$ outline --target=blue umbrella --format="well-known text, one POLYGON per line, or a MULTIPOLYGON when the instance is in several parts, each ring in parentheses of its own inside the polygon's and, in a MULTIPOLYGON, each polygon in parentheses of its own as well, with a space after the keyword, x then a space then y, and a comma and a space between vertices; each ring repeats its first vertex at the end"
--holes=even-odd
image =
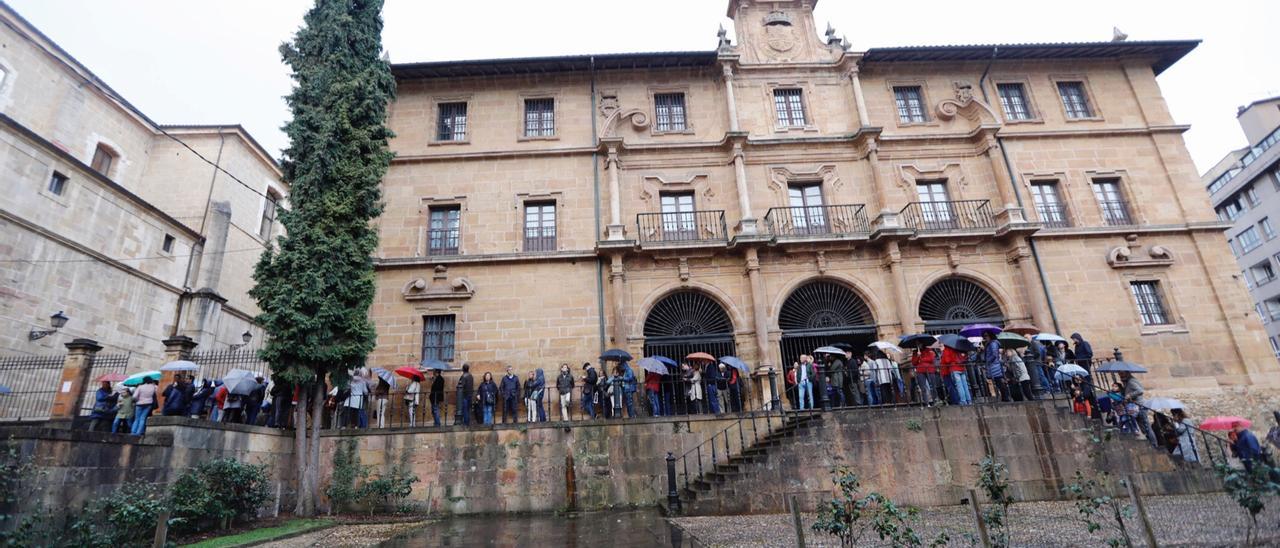
POLYGON ((1 385, 0 386, 0 395, 3 395, 12 393, 12 391, 9 387, 1 385))
POLYGON ((1132 373, 1148 373, 1147 369, 1135 363, 1124 361, 1112 361, 1106 362, 1096 369, 1098 372, 1115 373, 1125 372, 1132 373))
POLYGON ((739 358, 732 356, 723 356, 719 361, 725 364, 733 367, 745 374, 750 374, 750 369, 748 365, 739 358))
POLYGON ((927 334, 911 334, 900 337, 899 346, 906 348, 916 348, 930 346, 936 343, 937 339, 935 336, 927 334))
POLYGON ((654 357, 645 357, 637 361, 636 364, 646 371, 664 375, 670 373, 664 362, 654 357))
POLYGON ((976 349, 972 342, 965 337, 954 334, 945 334, 938 337, 938 339, 944 346, 960 352, 968 352, 976 349))
POLYGON ((389 384, 393 388, 397 386, 395 375, 390 371, 384 368, 379 367, 375 367, 370 370, 381 379, 389 384))
POLYGON ((619 361, 623 362, 633 360, 632 356, 626 351, 619 349, 611 349, 604 352, 600 357, 601 360, 612 361, 619 361))
POLYGON ((447 371, 452 369, 448 364, 440 360, 432 358, 424 358, 421 363, 422 368, 430 370, 438 370, 447 371))
POLYGON ((989 324, 972 324, 961 329, 959 334, 965 337, 979 337, 989 333, 994 336, 1002 332, 1002 328, 989 324))
POLYGON ((652 356, 652 358, 657 360, 662 363, 670 367, 678 367, 679 364, 673 359, 663 356, 652 356))

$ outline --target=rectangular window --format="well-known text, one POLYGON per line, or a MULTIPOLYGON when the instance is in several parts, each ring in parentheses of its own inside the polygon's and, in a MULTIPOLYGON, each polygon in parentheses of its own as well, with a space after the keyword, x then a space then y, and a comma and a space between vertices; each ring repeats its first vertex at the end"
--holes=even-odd
POLYGON ((526 137, 550 137, 555 135, 555 111, 553 98, 543 98, 539 99, 525 99, 525 123, 524 128, 526 137))
POLYGON ((554 202, 533 202, 525 204, 524 245, 524 251, 528 252, 543 251, 554 251, 556 247, 556 206, 554 202))
POLYGON ((660 202, 664 239, 676 240, 691 239, 696 239, 697 232, 696 227, 696 216, 694 206, 694 195, 689 193, 660 194, 660 202))
POLYGON ((54 171, 50 179, 47 187, 47 191, 55 195, 62 195, 65 190, 68 180, 67 176, 59 172, 54 171))
POLYGON ((1095 195, 1101 209, 1104 223, 1110 226, 1125 226, 1134 224, 1128 208, 1127 202, 1123 199, 1118 179, 1094 180, 1093 187, 1095 195))
POLYGON ((1273 355, 1280 359, 1280 342, 1277 342, 1276 337, 1269 337, 1270 344, 1273 351, 1273 355))
POLYGON ((115 159, 115 154, 103 144, 99 144, 95 150, 90 167, 94 170, 105 176, 110 176, 110 171, 115 159))
POLYGON ((172 253, 173 247, 175 240, 174 236, 169 234, 165 234, 163 239, 162 248, 163 253, 172 253))
POLYGON ((898 115, 901 123, 919 123, 927 121, 923 105, 923 96, 921 86, 900 86, 893 88, 898 115))
POLYGON ((1031 112, 1030 106, 1026 96, 1024 85, 1020 83, 1002 83, 996 85, 1002 108, 1008 120, 1029 120, 1034 117, 1031 112))
MULTIPOLYGON (((1261 303, 1255 303, 1255 310, 1259 318, 1264 325, 1269 323, 1269 318, 1263 311, 1263 307, 1261 303)), ((1274 339, 1273 344, 1274 346, 1274 339)))
POLYGON ((1248 202, 1250 207, 1255 208, 1260 205, 1261 201, 1253 185, 1251 183, 1244 191, 1244 195, 1248 202))
POLYGON ((782 128, 791 127, 802 127, 806 125, 806 116, 802 96, 802 90, 798 88, 782 88, 773 90, 778 127, 782 128))
POLYGON ((455 325, 456 319, 455 315, 432 315, 423 317, 423 331, 422 360, 433 359, 449 362, 453 360, 454 356, 455 325))
POLYGON ((1266 239, 1269 240, 1276 238, 1276 233, 1274 228, 1268 217, 1265 217, 1260 220, 1259 225, 1261 228, 1266 239))
POLYGON ((826 213, 823 204, 822 188, 820 183, 791 184, 788 188, 789 200, 789 219, 796 233, 801 234, 822 234, 828 232, 826 213))
POLYGON ((1261 286, 1266 284, 1276 279, 1276 274, 1271 264, 1269 258, 1267 261, 1257 264, 1250 268, 1251 273, 1256 285, 1261 286))
POLYGON ((1240 271, 1240 277, 1244 280, 1247 289, 1253 289, 1254 287, 1252 280, 1247 271, 1240 271))
POLYGON ((1062 201, 1058 191, 1058 185, 1056 181, 1032 182, 1031 187, 1033 200, 1040 220, 1046 227, 1066 227, 1070 226, 1065 205, 1062 201))
POLYGON ((1131 283, 1131 289, 1144 325, 1169 325, 1168 314, 1159 287, 1159 283, 1155 281, 1136 281, 1131 283))
POLYGON ((920 182, 916 185, 923 225, 927 229, 937 229, 950 228, 955 226, 956 215, 951 202, 945 181, 932 181, 930 182, 920 182))
POLYGON ((1218 209, 1220 219, 1231 221, 1235 220, 1244 210, 1241 206, 1238 198, 1225 203, 1218 209))
POLYGON ((655 131, 664 132, 683 131, 687 129, 684 93, 661 93, 654 95, 655 107, 655 131))
POLYGON ((1086 94, 1083 82, 1075 81, 1069 82, 1058 82, 1057 86, 1067 117, 1072 119, 1089 118, 1093 117, 1093 113, 1086 94))
POLYGON ((1241 254, 1246 254, 1261 246, 1262 242, 1255 227, 1251 226, 1246 229, 1237 235, 1237 239, 1240 245, 1241 254))
POLYGON ((434 207, 429 209, 428 246, 427 254, 431 256, 450 255, 457 255, 459 251, 460 206, 455 206, 434 207))
POLYGON ((277 205, 280 197, 270 190, 265 195, 261 221, 260 222, 259 235, 264 239, 268 239, 272 231, 277 212, 277 205))
POLYGON ((438 105, 438 118, 437 141, 465 141, 467 132, 467 102, 452 102, 450 103, 442 103, 438 105))
POLYGON ((1266 313, 1266 317, 1273 321, 1280 320, 1280 302, 1273 298, 1264 301, 1264 306, 1266 313))

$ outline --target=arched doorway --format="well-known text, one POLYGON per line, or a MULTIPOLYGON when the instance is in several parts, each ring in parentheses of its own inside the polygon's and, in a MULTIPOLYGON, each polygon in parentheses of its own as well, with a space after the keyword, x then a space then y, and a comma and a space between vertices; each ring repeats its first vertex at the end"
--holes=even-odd
POLYGON ((875 322, 869 306, 851 289, 841 284, 826 280, 820 280, 807 283, 794 290, 781 307, 779 315, 779 327, 782 332, 780 346, 782 363, 788 367, 797 360, 799 355, 810 353, 816 348, 837 343, 847 343, 856 348, 863 348, 876 339, 877 333, 875 322))
POLYGON ((671 293, 655 304, 646 317, 644 328, 645 343, 644 356, 664 356, 680 362, 689 354, 696 352, 705 352, 717 357, 737 354, 733 336, 734 329, 728 314, 718 302, 701 292, 687 290, 671 293))
POLYGON ((974 282, 961 278, 953 278, 942 279, 927 289, 921 299, 918 310, 920 318, 924 322, 925 332, 936 335, 957 332, 967 325, 977 323, 988 323, 1003 327, 1005 321, 1004 313, 995 298, 986 290, 974 282))

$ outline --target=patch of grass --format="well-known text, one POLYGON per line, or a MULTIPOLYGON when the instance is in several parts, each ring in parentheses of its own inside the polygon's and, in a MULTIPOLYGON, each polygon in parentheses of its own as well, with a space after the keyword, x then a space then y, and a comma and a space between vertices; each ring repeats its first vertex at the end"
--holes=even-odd
POLYGON ((274 539, 288 535, 322 529, 334 525, 336 521, 328 519, 307 519, 301 518, 288 521, 277 526, 246 531, 241 533, 208 539, 194 544, 186 545, 191 548, 231 548, 257 542, 274 539))

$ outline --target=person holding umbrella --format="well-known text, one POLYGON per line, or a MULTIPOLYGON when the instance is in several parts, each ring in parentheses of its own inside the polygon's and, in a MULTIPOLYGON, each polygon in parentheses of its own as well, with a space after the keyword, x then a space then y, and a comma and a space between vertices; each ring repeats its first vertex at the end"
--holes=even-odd
POLYGON ((846 368, 847 360, 842 348, 839 354, 834 353, 824 354, 824 370, 828 373, 829 385, 833 389, 830 391, 831 399, 830 404, 834 407, 844 407, 846 404, 845 400, 846 368))
POLYGON ((433 375, 429 393, 429 402, 431 407, 433 418, 433 424, 436 428, 441 426, 440 408, 444 400, 444 391, 445 383, 440 369, 433 369, 433 375))
POLYGON ((1006 373, 1001 355, 1000 345, 993 332, 989 331, 982 332, 983 346, 981 357, 987 376, 998 391, 1002 402, 1010 402, 1010 391, 1005 377, 1006 373))
POLYGON ((948 335, 938 338, 943 346, 940 365, 948 395, 948 403, 955 405, 970 405, 972 401, 965 362, 964 352, 973 346, 968 340, 957 335, 948 335))
POLYGON ((701 372, 696 365, 692 366, 688 363, 682 364, 683 375, 689 387, 687 396, 689 401, 686 411, 689 414, 700 414, 702 411, 702 404, 703 396, 701 372))
POLYGON ((111 433, 122 433, 130 429, 130 424, 134 417, 135 409, 134 398, 128 387, 122 385, 117 390, 119 396, 115 414, 115 419, 111 427, 111 433))
POLYGON ((914 382, 921 395, 922 402, 931 407, 936 399, 936 392, 941 383, 938 374, 936 364, 937 356, 931 347, 923 345, 914 349, 911 361, 912 367, 915 371, 914 382))
POLYGON ((89 431, 96 431, 100 422, 105 419, 114 418, 116 411, 118 396, 111 388, 111 382, 105 380, 100 382, 100 387, 96 390, 94 405, 90 414, 89 431))
POLYGON ((155 378, 149 376, 143 378, 142 383, 136 390, 134 395, 135 403, 134 421, 131 429, 131 433, 136 436, 140 436, 144 435, 145 431, 146 422, 155 405, 157 393, 157 386, 155 378))
POLYGON ((1143 397, 1145 392, 1142 385, 1130 371, 1123 371, 1119 374, 1123 387, 1123 395, 1126 403, 1131 403, 1137 406, 1137 413, 1134 418, 1141 432, 1153 446, 1159 447, 1159 443, 1153 431, 1149 420, 1147 408, 1143 404, 1143 397))
POLYGON ((1258 462, 1266 460, 1266 455, 1255 435, 1249 430, 1246 421, 1238 420, 1233 422, 1228 436, 1231 442, 1230 448, 1233 455, 1240 460, 1247 472, 1252 472, 1254 465, 1258 462))
POLYGON ((518 404, 520 397, 521 389, 521 385, 519 377, 513 373, 513 368, 509 365, 506 368, 506 374, 502 377, 499 387, 499 395, 503 404, 503 410, 502 415, 503 423, 518 423, 518 404))
POLYGON ((419 400, 421 389, 421 376, 409 378, 410 382, 406 388, 403 397, 407 413, 409 427, 416 427, 416 410, 419 404, 419 400))
POLYGON ((598 402, 598 389, 599 375, 591 362, 584 362, 583 366, 584 372, 582 391, 582 404, 585 415, 592 419, 596 419, 596 405, 598 402))

